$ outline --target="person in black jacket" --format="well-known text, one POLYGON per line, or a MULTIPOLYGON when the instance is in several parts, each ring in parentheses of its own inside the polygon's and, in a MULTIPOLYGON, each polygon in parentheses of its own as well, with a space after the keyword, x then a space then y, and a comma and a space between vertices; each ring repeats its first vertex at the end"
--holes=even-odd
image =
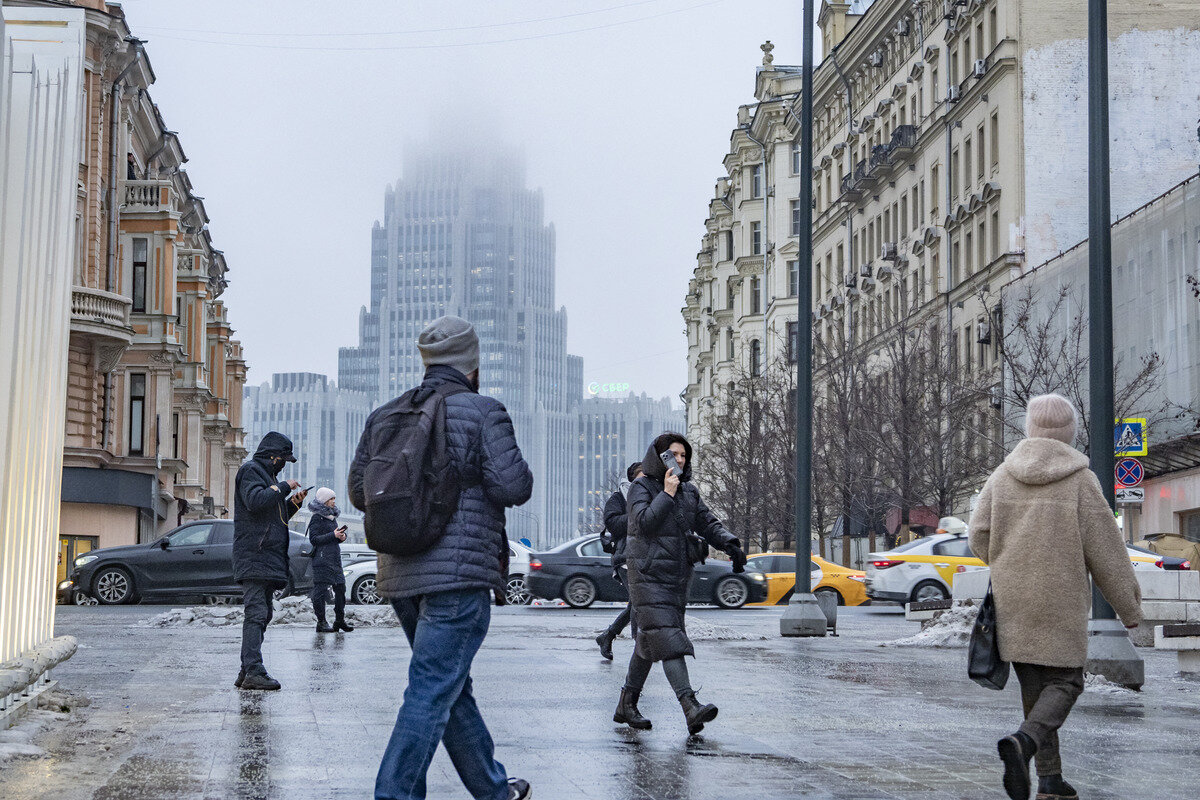
MULTIPOLYGON (((619 489, 608 498, 604 507, 604 515, 605 530, 601 537, 605 550, 612 554, 613 577, 620 583, 626 584, 623 573, 625 572, 625 552, 627 537, 627 511, 626 496, 633 481, 642 475, 641 462, 634 462, 627 468, 627 480, 620 483, 619 489)), ((625 627, 632 622, 631 608, 628 603, 607 629, 596 638, 602 657, 608 660, 613 660, 612 643, 625 627)), ((636 621, 631 629, 636 636, 636 621)))
POLYGON ((310 595, 317 620, 316 630, 319 634, 340 631, 350 632, 355 629, 345 622, 346 589, 339 544, 346 539, 346 527, 338 527, 337 520, 340 512, 336 505, 336 496, 332 489, 321 487, 316 490, 313 501, 307 506, 312 513, 306 532, 313 546, 312 559, 313 588, 310 595), (332 627, 328 625, 325 613, 326 596, 332 587, 335 597, 335 621, 332 627))
POLYGON ((743 570, 746 559, 739 542, 708 509, 691 479, 692 447, 683 435, 667 432, 657 437, 648 450, 642 464, 644 474, 633 483, 628 494, 628 541, 626 552, 630 598, 637 627, 636 645, 613 721, 648 730, 652 723, 641 715, 636 704, 654 661, 660 661, 684 711, 689 734, 698 734, 718 713, 716 705, 700 705, 691 686, 684 655, 695 655, 693 646, 686 633, 684 617, 688 590, 694 563, 703 559, 709 545, 730 554, 736 573, 743 570), (669 453, 675 464, 669 472, 659 454, 669 453))
POLYGON ((233 567, 235 580, 244 588, 244 611, 240 670, 234 686, 247 690, 279 690, 280 684, 265 671, 261 649, 265 629, 272 616, 273 591, 286 588, 289 580, 289 548, 290 536, 287 522, 303 504, 305 492, 290 493, 300 486, 296 480, 279 480, 278 476, 287 463, 295 462, 291 441, 281 433, 270 431, 263 437, 253 458, 242 465, 235 478, 233 567))

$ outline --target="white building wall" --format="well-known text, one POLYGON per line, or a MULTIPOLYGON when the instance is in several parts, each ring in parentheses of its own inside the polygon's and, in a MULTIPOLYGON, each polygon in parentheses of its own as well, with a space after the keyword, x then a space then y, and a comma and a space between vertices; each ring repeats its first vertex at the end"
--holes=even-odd
POLYGON ((85 38, 84 11, 77 9, 10 8, 0 16, 0 40, 3 44, 0 72, 0 498, 0 663, 47 641, 53 633, 55 561, 58 537, 74 226, 75 176, 82 126, 81 79, 85 38))

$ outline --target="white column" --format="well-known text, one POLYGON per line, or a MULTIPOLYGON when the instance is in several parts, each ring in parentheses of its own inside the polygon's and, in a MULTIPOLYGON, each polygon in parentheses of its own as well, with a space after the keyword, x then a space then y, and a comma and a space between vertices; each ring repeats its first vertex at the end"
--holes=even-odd
POLYGON ((8 8, 0 27, 3 48, 0 86, 0 499, 0 663, 47 641, 53 632, 55 570, 59 521, 75 210, 75 186, 80 149, 85 18, 81 8, 8 8))

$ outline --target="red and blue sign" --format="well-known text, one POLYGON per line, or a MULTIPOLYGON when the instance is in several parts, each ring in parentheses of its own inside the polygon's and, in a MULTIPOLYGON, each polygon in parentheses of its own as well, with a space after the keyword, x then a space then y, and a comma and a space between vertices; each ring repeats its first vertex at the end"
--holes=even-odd
POLYGON ((1137 458, 1122 458, 1116 462, 1115 470, 1116 484, 1117 488, 1133 488, 1138 486, 1142 483, 1144 476, 1144 467, 1137 458))

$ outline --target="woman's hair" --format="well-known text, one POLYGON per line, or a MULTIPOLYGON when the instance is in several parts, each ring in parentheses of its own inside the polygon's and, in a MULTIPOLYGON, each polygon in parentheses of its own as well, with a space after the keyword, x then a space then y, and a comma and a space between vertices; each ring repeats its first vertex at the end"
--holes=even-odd
POLYGON ((672 444, 678 443, 683 445, 685 449, 685 457, 690 463, 692 452, 692 448, 686 437, 678 433, 669 431, 661 434, 654 440, 653 447, 656 454, 664 452, 668 450, 672 444))

